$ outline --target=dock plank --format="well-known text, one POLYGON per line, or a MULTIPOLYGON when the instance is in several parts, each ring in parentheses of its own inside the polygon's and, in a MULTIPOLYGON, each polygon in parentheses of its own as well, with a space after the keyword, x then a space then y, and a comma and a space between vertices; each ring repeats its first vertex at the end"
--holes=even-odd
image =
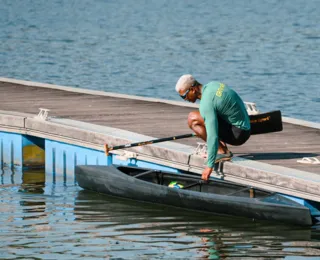
MULTIPOLYGON (((65 118, 106 126, 122 129, 158 138, 190 133, 191 131, 187 125, 187 117, 189 112, 196 108, 179 106, 165 103, 105 96, 93 95, 84 93, 72 92, 62 90, 21 85, 14 83, 0 82, 0 110, 5 110, 37 114, 40 108, 45 108, 50 109, 50 116, 65 118)), ((303 157, 319 157, 320 153, 320 130, 315 128, 285 123, 283 132, 252 136, 246 144, 238 147, 230 146, 235 155, 238 156, 267 163, 315 173, 320 173, 320 165, 303 164, 296 162, 303 157)), ((178 140, 175 142, 196 146, 201 140, 197 138, 190 138, 188 139, 178 140)))

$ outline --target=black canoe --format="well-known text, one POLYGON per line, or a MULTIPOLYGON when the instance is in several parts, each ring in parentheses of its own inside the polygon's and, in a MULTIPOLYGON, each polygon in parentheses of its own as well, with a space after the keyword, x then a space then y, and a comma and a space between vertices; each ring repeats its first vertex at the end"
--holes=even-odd
POLYGON ((205 182, 201 180, 199 175, 173 173, 162 171, 135 167, 111 165, 112 166, 82 165, 75 168, 76 179, 80 187, 97 192, 136 200, 169 205, 194 210, 210 212, 218 214, 223 214, 246 217, 254 219, 279 221, 292 224, 303 225, 312 225, 312 218, 309 209, 281 195, 267 191, 219 180, 205 182), (168 185, 174 181, 183 186, 182 188, 173 188, 168 185))

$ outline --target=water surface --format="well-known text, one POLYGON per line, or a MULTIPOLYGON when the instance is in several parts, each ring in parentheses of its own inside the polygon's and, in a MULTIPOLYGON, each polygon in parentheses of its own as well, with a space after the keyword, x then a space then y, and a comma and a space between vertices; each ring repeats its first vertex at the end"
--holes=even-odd
POLYGON ((289 0, 223 1, 201 0, 197 1, 143 0, 83 0, 79 1, 65 0, 38 1, 34 0, 2 0, 0 7, 0 76, 98 90, 167 99, 180 100, 174 90, 175 83, 181 74, 192 73, 202 84, 214 80, 219 80, 235 88, 246 101, 256 102, 261 111, 280 109, 284 115, 320 123, 320 29, 319 22, 320 4, 319 0, 289 0))
POLYGON ((256 222, 249 219, 223 216, 217 216, 176 208, 121 199, 83 190, 74 183, 74 179, 69 176, 66 180, 61 176, 53 176, 45 173, 41 170, 24 172, 4 168, 1 173, 0 184, 0 199, 1 203, 0 226, 0 259, 7 259, 187 259, 236 259, 240 258, 251 259, 271 258, 276 259, 299 259, 295 257, 313 257, 318 260, 320 256, 320 228, 316 226, 305 228, 277 223, 265 222, 256 222))

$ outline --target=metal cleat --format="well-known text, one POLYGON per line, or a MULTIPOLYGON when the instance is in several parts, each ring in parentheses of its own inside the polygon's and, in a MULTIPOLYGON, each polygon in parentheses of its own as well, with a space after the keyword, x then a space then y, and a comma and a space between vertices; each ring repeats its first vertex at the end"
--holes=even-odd
POLYGON ((198 145, 197 146, 195 150, 194 154, 198 155, 204 158, 207 158, 207 145, 208 144, 204 143, 197 142, 198 145))
POLYGON ((40 111, 36 117, 38 119, 46 121, 48 118, 48 114, 50 110, 51 109, 39 108, 40 111))
POLYGON ((260 113, 261 112, 257 109, 256 104, 257 103, 248 102, 244 102, 244 103, 246 107, 246 109, 248 113, 248 115, 255 115, 260 113))

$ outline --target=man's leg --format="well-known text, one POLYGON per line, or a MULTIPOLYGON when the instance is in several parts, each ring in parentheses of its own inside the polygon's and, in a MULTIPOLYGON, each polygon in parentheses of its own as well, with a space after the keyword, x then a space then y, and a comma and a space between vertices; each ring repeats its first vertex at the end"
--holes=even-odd
MULTIPOLYGON (((196 135, 206 142, 207 138, 207 136, 204 119, 201 116, 199 111, 192 111, 194 112, 190 112, 188 116, 188 124, 190 128, 194 131, 196 135)), ((229 152, 229 151, 225 143, 221 141, 219 141, 218 154, 224 154, 229 152)))
POLYGON ((230 152, 228 148, 227 147, 226 143, 220 140, 219 139, 219 144, 218 153, 221 154, 225 154, 230 152))
POLYGON ((188 116, 188 125, 194 132, 194 133, 204 141, 206 142, 207 138, 207 136, 204 119, 201 116, 199 111, 192 111, 194 112, 190 112, 188 116))

